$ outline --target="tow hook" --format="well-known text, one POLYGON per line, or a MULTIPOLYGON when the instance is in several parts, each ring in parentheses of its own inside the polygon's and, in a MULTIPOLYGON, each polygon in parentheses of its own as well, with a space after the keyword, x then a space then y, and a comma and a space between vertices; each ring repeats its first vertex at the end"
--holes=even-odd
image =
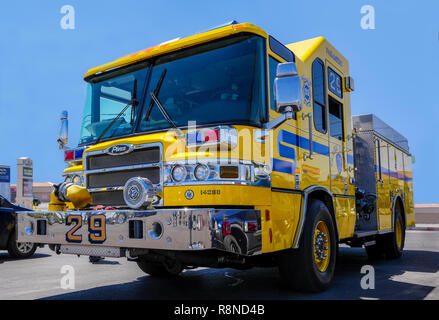
POLYGON ((130 251, 131 250, 127 249, 126 248, 125 255, 128 261, 134 261, 138 260, 138 256, 134 256, 136 257, 131 256, 130 251))

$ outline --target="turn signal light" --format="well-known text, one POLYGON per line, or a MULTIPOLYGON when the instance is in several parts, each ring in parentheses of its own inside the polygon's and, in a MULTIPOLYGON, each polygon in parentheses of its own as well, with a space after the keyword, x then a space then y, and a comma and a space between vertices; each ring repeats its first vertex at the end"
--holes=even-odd
POLYGON ((220 169, 220 178, 231 179, 237 179, 239 176, 238 167, 236 166, 221 166, 220 169))

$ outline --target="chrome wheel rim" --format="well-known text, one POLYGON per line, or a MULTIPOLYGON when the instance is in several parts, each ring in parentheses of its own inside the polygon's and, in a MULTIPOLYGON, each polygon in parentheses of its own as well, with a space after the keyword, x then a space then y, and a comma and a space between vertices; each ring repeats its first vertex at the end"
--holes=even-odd
POLYGON ((29 253, 33 248, 33 243, 28 242, 18 243, 17 241, 17 248, 20 253, 25 254, 29 253))
POLYGON ((321 272, 325 272, 327 269, 329 264, 330 256, 331 250, 330 252, 331 240, 329 235, 329 231, 328 227, 324 221, 319 221, 314 231, 314 241, 313 245, 314 261, 318 270, 321 272))

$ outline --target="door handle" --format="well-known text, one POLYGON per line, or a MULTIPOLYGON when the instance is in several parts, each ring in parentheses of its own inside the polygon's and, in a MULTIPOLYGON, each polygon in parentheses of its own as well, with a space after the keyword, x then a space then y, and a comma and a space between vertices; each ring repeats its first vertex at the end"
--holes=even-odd
MULTIPOLYGON (((312 114, 310 111, 306 116, 305 113, 302 113, 302 118, 304 121, 305 117, 308 117, 309 136, 309 158, 311 159, 315 158, 313 156, 313 141, 312 124, 312 114)), ((305 158, 306 160, 306 157, 305 158)))

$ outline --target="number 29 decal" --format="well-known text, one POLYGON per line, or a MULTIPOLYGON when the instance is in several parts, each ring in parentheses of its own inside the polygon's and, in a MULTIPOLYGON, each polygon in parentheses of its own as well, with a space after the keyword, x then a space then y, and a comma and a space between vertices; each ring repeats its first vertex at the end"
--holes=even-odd
MULTIPOLYGON (((88 239, 90 243, 103 243, 106 239, 106 224, 105 215, 101 214, 96 214, 88 217, 88 239)), ((81 243, 82 241, 82 235, 76 233, 81 229, 83 222, 82 215, 69 215, 66 219, 66 225, 69 226, 74 225, 66 234, 66 242, 81 243)))

